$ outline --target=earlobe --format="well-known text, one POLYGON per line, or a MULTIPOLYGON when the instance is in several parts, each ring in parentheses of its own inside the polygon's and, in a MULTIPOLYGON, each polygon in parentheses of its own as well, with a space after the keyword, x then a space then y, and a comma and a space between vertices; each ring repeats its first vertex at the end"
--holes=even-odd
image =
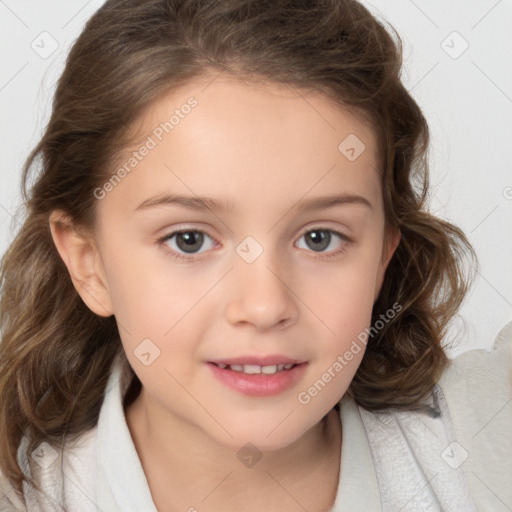
POLYGON ((384 280, 385 273, 389 263, 399 244, 402 236, 400 231, 396 230, 389 233, 386 237, 385 243, 383 249, 381 262, 379 266, 377 278, 374 299, 374 303, 377 299, 383 284, 384 280))
POLYGON ((73 284, 79 295, 90 310, 100 316, 107 317, 113 315, 113 307, 104 270, 93 238, 84 230, 79 230, 74 226, 72 221, 67 214, 61 211, 54 211, 50 214, 49 223, 52 237, 57 250, 68 270, 73 284))
POLYGON ((402 236, 400 230, 395 230, 397 231, 392 231, 387 239, 387 243, 384 249, 383 254, 383 265, 387 268, 388 265, 400 242, 402 236))

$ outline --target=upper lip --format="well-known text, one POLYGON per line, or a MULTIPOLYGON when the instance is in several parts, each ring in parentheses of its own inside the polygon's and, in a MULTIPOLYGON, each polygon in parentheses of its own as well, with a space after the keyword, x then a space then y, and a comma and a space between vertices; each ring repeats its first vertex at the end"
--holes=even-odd
POLYGON ((284 364, 302 364, 304 361, 282 355, 255 356, 247 355, 245 356, 231 357, 213 360, 208 361, 215 364, 238 365, 251 365, 268 366, 284 364))

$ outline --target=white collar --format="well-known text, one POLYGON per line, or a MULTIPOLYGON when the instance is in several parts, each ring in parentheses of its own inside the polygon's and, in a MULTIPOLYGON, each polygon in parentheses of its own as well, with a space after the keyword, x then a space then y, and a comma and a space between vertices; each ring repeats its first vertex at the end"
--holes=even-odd
POLYGON ((121 360, 123 353, 113 362, 111 374, 107 384, 105 394, 98 421, 97 446, 97 459, 96 494, 98 501, 97 505, 100 510, 121 510, 125 512, 157 512, 151 496, 148 483, 127 424, 123 408, 123 398, 128 384, 122 372, 124 367, 121 360))

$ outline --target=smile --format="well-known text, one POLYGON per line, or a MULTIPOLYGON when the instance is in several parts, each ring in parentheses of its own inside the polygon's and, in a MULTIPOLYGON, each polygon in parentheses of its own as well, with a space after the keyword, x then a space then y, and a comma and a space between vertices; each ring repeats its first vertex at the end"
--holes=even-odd
POLYGON ((246 374, 274 374, 281 371, 290 369, 295 365, 291 363, 287 364, 272 365, 264 366, 247 364, 245 365, 241 365, 233 364, 231 365, 219 363, 217 366, 222 369, 226 369, 238 372, 242 372, 246 374))
POLYGON ((264 366, 252 364, 231 364, 208 362, 207 365, 211 370, 215 379, 229 389, 248 396, 259 397, 265 397, 279 394, 297 385, 302 378, 306 370, 308 363, 286 363, 275 365, 266 365, 264 366))

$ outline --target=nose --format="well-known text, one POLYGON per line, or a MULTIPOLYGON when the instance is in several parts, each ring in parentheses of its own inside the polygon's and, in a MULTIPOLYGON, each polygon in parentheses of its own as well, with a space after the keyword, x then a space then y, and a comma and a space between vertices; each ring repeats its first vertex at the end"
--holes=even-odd
POLYGON ((296 292, 288 281, 286 273, 281 272, 276 264, 276 259, 271 257, 270 251, 265 251, 254 263, 247 263, 243 260, 237 261, 231 275, 229 295, 229 302, 226 309, 226 318, 233 325, 243 323, 251 324, 259 331, 267 330, 276 326, 282 327, 291 325, 297 321, 298 312, 296 292))

